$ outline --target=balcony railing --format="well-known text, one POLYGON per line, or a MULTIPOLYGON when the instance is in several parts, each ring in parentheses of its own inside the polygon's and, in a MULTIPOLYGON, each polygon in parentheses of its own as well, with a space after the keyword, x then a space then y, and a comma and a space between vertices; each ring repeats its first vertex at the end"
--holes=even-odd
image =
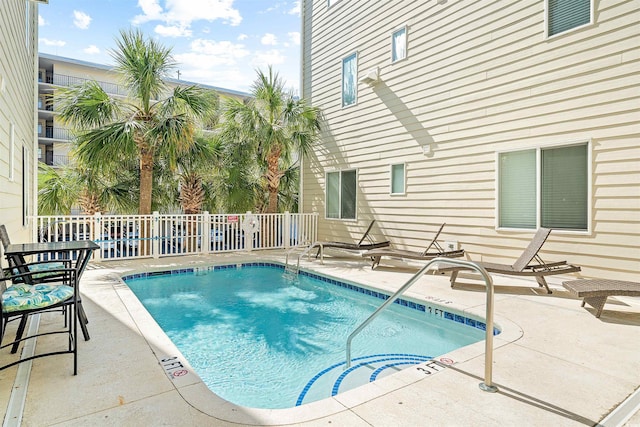
POLYGON ((44 133, 39 133, 38 136, 41 137, 54 139, 66 141, 70 141, 72 139, 72 135, 69 129, 48 126, 44 128, 44 133))
MULTIPOLYGON (((57 74, 57 73, 53 75, 52 84, 60 86, 68 87, 80 85, 92 79, 88 79, 79 77, 57 74)), ((106 93, 116 95, 124 96, 128 95, 127 89, 123 86, 110 82, 96 81, 98 84, 106 93)))
POLYGON ((69 164, 70 162, 70 157, 66 155, 52 155, 48 153, 47 154, 45 158, 39 158, 38 160, 41 162, 46 164, 50 166, 65 166, 69 164))
POLYGON ((105 260, 147 258, 269 249, 285 249, 294 246, 306 245, 317 240, 317 214, 293 214, 288 212, 275 214, 212 214, 206 213, 195 215, 171 214, 162 214, 156 213, 149 215, 103 215, 97 214, 93 216, 42 216, 36 217, 34 233, 35 241, 41 242, 52 241, 82 240, 89 239, 100 245, 101 250, 94 253, 94 260, 105 260))

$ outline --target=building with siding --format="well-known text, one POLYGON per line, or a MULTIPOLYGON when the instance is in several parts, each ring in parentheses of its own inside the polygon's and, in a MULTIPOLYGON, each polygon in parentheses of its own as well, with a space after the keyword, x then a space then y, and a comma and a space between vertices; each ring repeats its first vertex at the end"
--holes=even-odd
POLYGON ((323 110, 326 122, 321 143, 304 163, 302 177, 302 210, 320 213, 319 236, 329 241, 359 237, 371 220, 376 219, 375 236, 391 240, 396 248, 422 250, 440 223, 447 222, 442 237, 449 245, 464 247, 470 260, 513 263, 540 225, 555 229, 541 252, 544 259, 566 261, 582 266, 581 276, 640 281, 640 24, 640 2, 624 0, 409 1, 302 0, 302 97, 323 110))
POLYGON ((0 4, 0 224, 5 224, 12 239, 16 241, 28 241, 31 236, 29 224, 30 216, 34 215, 36 203, 35 178, 37 147, 35 141, 35 115, 36 89, 35 85, 38 45, 38 5, 43 2, 19 0, 2 0, 0 4))
MULTIPOLYGON (((37 132, 38 140, 38 160, 52 166, 61 166, 69 163, 73 135, 65 125, 58 120, 55 105, 52 101, 54 93, 58 89, 79 85, 87 81, 96 81, 110 96, 123 97, 128 95, 127 88, 120 84, 120 77, 113 71, 111 66, 100 64, 48 54, 40 53, 38 67, 38 96, 37 100, 38 112, 37 132)), ((171 88, 181 85, 189 85, 196 84, 206 88, 215 90, 220 96, 242 98, 248 97, 248 93, 175 79, 168 79, 167 84, 171 88)))

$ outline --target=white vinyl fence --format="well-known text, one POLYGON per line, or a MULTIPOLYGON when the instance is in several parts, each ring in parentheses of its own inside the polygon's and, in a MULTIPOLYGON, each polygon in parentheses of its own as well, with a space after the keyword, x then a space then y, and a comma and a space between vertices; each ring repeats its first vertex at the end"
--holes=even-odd
POLYGON ((308 245, 317 239, 317 214, 294 214, 289 212, 274 214, 211 214, 207 212, 195 215, 173 214, 160 214, 155 212, 151 215, 116 215, 38 216, 34 222, 34 241, 42 242, 80 240, 92 240, 102 248, 94 253, 94 260, 129 259, 239 251, 247 251, 265 249, 284 249, 296 246, 308 245))

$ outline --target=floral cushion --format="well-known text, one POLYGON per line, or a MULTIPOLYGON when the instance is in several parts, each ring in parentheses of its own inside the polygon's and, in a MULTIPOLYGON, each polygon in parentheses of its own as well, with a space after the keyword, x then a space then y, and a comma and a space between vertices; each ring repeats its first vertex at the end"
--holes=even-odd
POLYGON ((72 297, 74 293, 74 288, 64 285, 37 285, 16 284, 6 289, 2 294, 2 312, 8 313, 46 307, 51 306, 64 301, 72 297))
MULTIPOLYGON (((35 279, 43 279, 49 277, 59 276, 62 272, 58 271, 49 272, 49 270, 58 270, 67 268, 64 262, 48 262, 46 263, 36 264, 32 264, 28 266, 28 271, 35 274, 30 275, 35 279)), ((17 268, 13 268, 12 273, 13 275, 17 275, 21 272, 17 268)), ((25 281, 24 277, 20 277, 13 281, 21 283, 25 281)))

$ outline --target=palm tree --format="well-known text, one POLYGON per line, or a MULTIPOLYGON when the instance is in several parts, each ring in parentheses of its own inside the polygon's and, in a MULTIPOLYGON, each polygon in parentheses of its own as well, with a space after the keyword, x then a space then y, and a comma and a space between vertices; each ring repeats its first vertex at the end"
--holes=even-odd
POLYGON ((61 119, 73 126, 77 133, 76 156, 81 163, 89 165, 95 170, 118 170, 125 159, 137 158, 139 166, 139 214, 150 214, 152 210, 152 201, 154 165, 162 155, 169 168, 174 168, 179 157, 188 151, 194 142, 195 131, 199 126, 200 120, 207 117, 215 99, 211 92, 196 86, 176 87, 168 97, 161 99, 167 88, 164 80, 175 66, 170 48, 166 48, 151 39, 146 39, 139 30, 122 30, 117 45, 117 49, 111 52, 116 64, 115 71, 120 73, 131 96, 123 101, 110 97, 96 81, 63 92, 57 99, 61 119))
POLYGON ((224 106, 222 126, 220 136, 226 144, 232 143, 249 149, 241 149, 242 153, 250 158, 255 155, 262 170, 263 187, 267 195, 266 213, 278 213, 278 203, 281 179, 294 163, 294 156, 304 157, 318 137, 320 129, 320 109, 306 105, 305 100, 299 100, 284 89, 284 82, 270 66, 266 74, 258 69, 258 77, 251 89, 252 98, 247 101, 232 99, 227 100, 224 106))
POLYGON ((57 169, 41 163, 39 167, 38 183, 38 212, 43 215, 68 215, 74 206, 79 206, 84 215, 93 215, 98 212, 112 211, 119 212, 129 212, 135 204, 136 199, 130 190, 135 179, 125 168, 116 176, 109 177, 95 173, 82 165, 57 169))
POLYGON ((179 180, 180 185, 178 198, 184 214, 198 214, 202 212, 203 206, 207 197, 207 193, 204 180, 206 175, 212 170, 217 168, 221 161, 222 152, 219 141, 202 137, 197 137, 188 152, 178 160, 179 180))

